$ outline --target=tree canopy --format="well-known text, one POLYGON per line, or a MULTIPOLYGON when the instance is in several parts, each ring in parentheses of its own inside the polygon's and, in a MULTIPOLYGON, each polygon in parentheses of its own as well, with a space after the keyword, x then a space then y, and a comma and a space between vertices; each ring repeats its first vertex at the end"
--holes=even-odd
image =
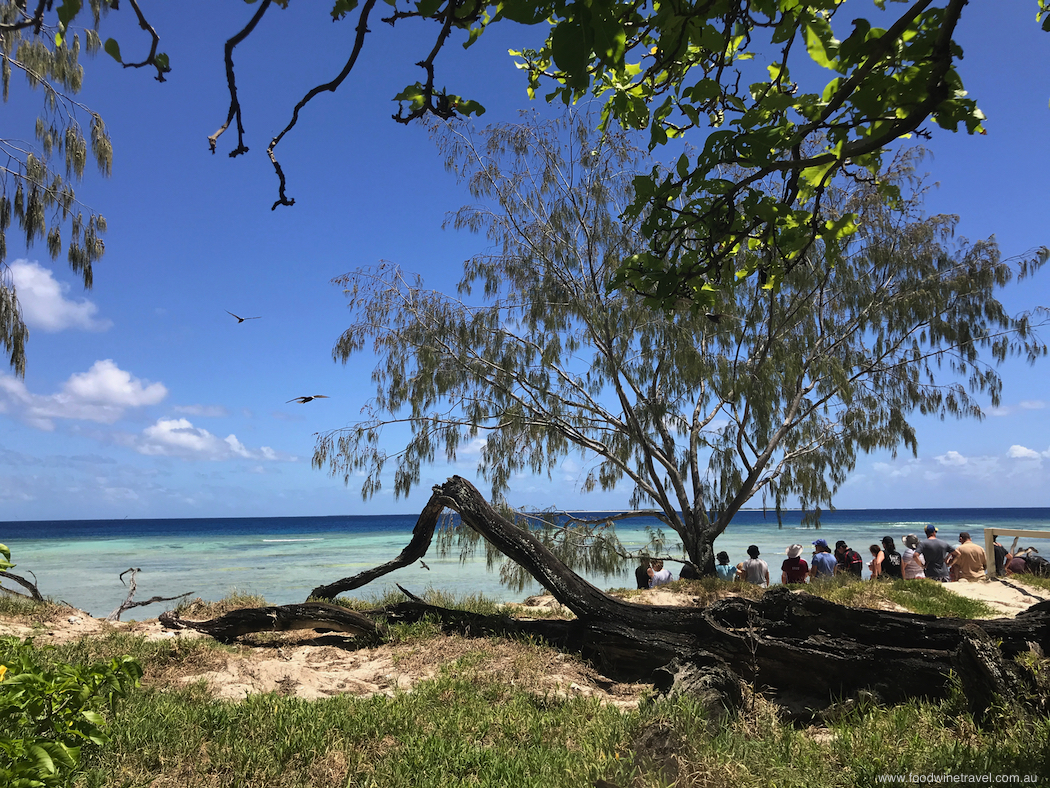
POLYGON ((478 470, 499 502, 518 472, 550 473, 570 454, 590 465, 581 487, 608 489, 625 480, 633 486, 630 506, 653 505, 697 567, 713 572, 713 541, 754 496, 778 508, 787 501, 812 510, 829 504, 862 451, 916 449, 909 413, 981 418, 976 393, 998 403, 1001 383, 993 365, 1015 353, 1031 360, 1046 353, 1029 315, 1010 317, 994 295, 1016 275, 1026 276, 1045 262, 1046 249, 1023 261, 1001 261, 995 242, 952 242, 955 217, 922 217, 909 157, 898 161, 875 182, 841 182, 829 189, 826 211, 861 216, 858 231, 842 243, 843 263, 830 266, 825 243, 817 240, 773 289, 752 280, 716 301, 711 312, 651 310, 639 294, 611 289, 620 261, 646 244, 636 223, 619 218, 632 197, 633 168, 640 159, 623 134, 590 135, 587 121, 574 117, 567 121, 497 126, 477 138, 459 128, 440 137, 450 165, 465 179, 478 203, 458 211, 451 223, 487 235, 494 248, 467 261, 457 298, 432 291, 394 266, 357 270, 337 281, 346 288, 354 321, 335 346, 334 356, 345 363, 370 349, 380 358, 373 374, 376 388, 364 422, 319 437, 314 462, 345 478, 361 474, 365 497, 377 492, 392 464, 395 495, 405 494, 419 481, 421 468, 440 454, 453 460, 470 440, 483 439, 478 470), (401 450, 387 453, 384 428, 407 422, 412 436, 401 450), (902 198, 888 205, 879 187, 885 181, 901 188, 902 198))
MULTIPOLYGON (((902 137, 924 134, 924 123, 981 134, 983 115, 965 91, 956 66, 963 53, 953 36, 966 6, 966 0, 879 0, 854 17, 859 0, 731 0, 566 2, 562 0, 387 0, 392 9, 380 20, 395 25, 416 19, 433 27, 433 44, 418 62, 424 78, 400 91, 397 121, 475 115, 485 110, 477 101, 439 87, 440 53, 452 41, 468 47, 495 23, 512 22, 547 31, 541 47, 514 51, 531 95, 543 90, 548 101, 572 102, 592 94, 603 102, 602 125, 648 131, 651 149, 677 138, 699 147, 680 155, 672 168, 638 172, 627 214, 638 219, 643 244, 621 261, 609 284, 642 293, 650 305, 673 307, 685 302, 708 310, 721 290, 752 273, 764 283, 776 282, 818 242, 831 263, 841 240, 857 227, 847 212, 830 219, 822 209, 829 185, 843 171, 878 176, 886 148, 902 137)), ((112 37, 102 44, 96 30, 102 12, 119 7, 114 0, 63 0, 59 3, 0 2, 5 97, 12 69, 22 70, 31 85, 44 87, 44 110, 36 130, 38 150, 4 140, 10 164, 4 171, 0 237, 13 215, 30 242, 46 237, 52 258, 63 248, 59 224, 73 215, 67 246, 71 264, 90 286, 90 266, 102 252, 103 217, 78 207, 69 182, 79 177, 90 137, 92 156, 108 172, 111 153, 102 119, 71 99, 79 87, 80 23, 88 52, 101 47, 125 67, 150 69, 161 82, 172 65, 138 0, 128 2, 140 28, 150 36, 149 53, 139 62, 130 62, 112 37), (68 153, 65 178, 59 177, 50 158, 68 153), (80 117, 89 118, 90 132, 81 131, 80 117)), ((266 149, 278 180, 276 207, 294 205, 276 150, 316 95, 339 90, 354 71, 376 19, 376 0, 335 0, 325 9, 334 21, 355 25, 342 69, 306 92, 266 149)), ((226 41, 224 56, 230 100, 227 118, 208 139, 213 152, 231 124, 238 135, 228 155, 240 156, 249 150, 237 87, 234 54, 273 10, 287 8, 288 0, 247 0, 244 25, 226 41)), ((0 339, 17 371, 23 369, 25 330, 10 286, 0 283, 0 339)), ((1035 21, 1050 30, 1050 0, 1037 0, 1035 21)), ((894 199, 894 184, 882 183, 884 199, 894 199)))

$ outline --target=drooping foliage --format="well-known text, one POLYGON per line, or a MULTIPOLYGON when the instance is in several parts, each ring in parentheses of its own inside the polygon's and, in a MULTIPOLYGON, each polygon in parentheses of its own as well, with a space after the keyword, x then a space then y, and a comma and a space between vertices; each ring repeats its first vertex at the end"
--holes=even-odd
POLYGON ((477 203, 457 212, 451 225, 486 235, 493 249, 467 261, 457 297, 437 293, 393 266, 357 270, 336 281, 346 289, 354 322, 337 343, 333 356, 345 363, 363 351, 376 353, 375 392, 363 422, 319 437, 313 462, 346 479, 362 473, 365 498, 379 491, 392 466, 394 493, 404 495, 419 481, 421 468, 441 456, 454 459, 468 442, 483 438, 478 467, 496 501, 506 496, 517 472, 552 473, 568 455, 578 456, 589 469, 579 480, 584 490, 632 484, 631 507, 651 505, 680 539, 691 562, 713 572, 712 542, 748 500, 826 507, 863 451, 916 449, 910 413, 981 418, 978 394, 997 404, 1002 386, 994 365, 1014 353, 1031 360, 1046 353, 1028 314, 1012 318, 995 298, 998 289, 1042 266, 1046 250, 1019 261, 1001 261, 994 242, 953 241, 954 217, 924 218, 907 156, 874 180, 841 181, 828 195, 828 216, 858 215, 858 230, 843 243, 841 263, 831 266, 819 241, 772 287, 745 277, 733 292, 721 293, 708 313, 652 311, 638 294, 613 289, 620 260, 646 245, 637 225, 622 220, 639 157, 624 134, 592 135, 588 121, 570 116, 564 121, 496 126, 476 138, 454 126, 439 137, 450 164, 468 183, 477 203), (407 422, 412 436, 398 452, 388 452, 384 428, 407 422), (888 205, 879 186, 887 181, 905 195, 888 205))
POLYGON ((107 5, 98 0, 90 2, 91 26, 75 32, 60 9, 51 25, 27 12, 25 2, 0 1, 0 73, 5 104, 9 99, 12 80, 24 78, 28 87, 42 96, 42 106, 34 126, 35 145, 10 137, 0 137, 0 234, 0 345, 9 355, 10 364, 17 374, 25 375, 25 345, 28 335, 6 267, 8 230, 17 226, 28 248, 43 240, 52 260, 65 251, 70 268, 79 275, 86 289, 92 286, 92 266, 104 253, 105 218, 77 202, 73 185, 83 177, 88 160, 94 161, 102 175, 109 175, 112 164, 112 146, 101 116, 74 100, 82 85, 81 34, 88 53, 97 51, 101 45, 97 32, 100 15, 107 5))

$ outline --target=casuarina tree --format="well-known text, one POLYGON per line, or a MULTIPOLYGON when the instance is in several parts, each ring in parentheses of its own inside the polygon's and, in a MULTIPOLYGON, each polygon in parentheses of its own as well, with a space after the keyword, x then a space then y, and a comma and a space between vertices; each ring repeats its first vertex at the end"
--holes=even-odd
POLYGON ((640 159, 625 135, 593 136, 588 122, 569 115, 563 121, 496 126, 475 137, 459 126, 439 133, 448 164, 466 180, 477 202, 455 213, 450 225, 486 235, 492 249, 467 260, 457 296, 436 292, 392 265, 355 271, 337 280, 347 291, 353 320, 333 352, 344 363, 369 350, 376 354, 375 393, 362 422, 318 437, 314 462, 349 480, 362 473, 366 498, 392 479, 395 495, 405 494, 419 481, 421 468, 440 454, 452 460, 465 442, 483 438, 478 469, 496 502, 508 495, 516 472, 550 473, 569 455, 579 456, 589 469, 579 480, 583 490, 629 485, 631 507, 649 506, 680 539, 688 559, 707 575, 714 572, 713 542, 753 498, 769 505, 827 506, 863 451, 917 449, 910 414, 981 418, 980 396, 998 404, 1001 384, 995 365, 1012 354, 1031 360, 1046 353, 1030 315, 1011 316, 996 298, 997 290, 1043 265, 1046 250, 1015 261, 1002 261, 994 242, 953 241, 954 217, 924 217, 912 173, 915 157, 904 157, 876 181, 850 180, 829 195, 829 216, 857 215, 858 226, 843 247, 841 264, 830 265, 819 242, 774 286, 750 277, 712 302, 712 310, 653 311, 639 294, 612 288, 620 260, 645 245, 636 225, 621 219, 640 159), (384 428, 403 421, 412 429, 405 445, 392 450, 384 428), (900 188, 902 197, 888 205, 880 190, 887 181, 900 188))

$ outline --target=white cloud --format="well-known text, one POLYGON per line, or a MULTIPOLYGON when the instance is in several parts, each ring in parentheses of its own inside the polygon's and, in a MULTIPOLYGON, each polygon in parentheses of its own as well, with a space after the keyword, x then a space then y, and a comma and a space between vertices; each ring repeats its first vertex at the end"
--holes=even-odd
POLYGON ((1007 454, 1010 458, 1021 459, 1041 459, 1042 455, 1038 452, 1023 446, 1015 444, 1010 447, 1007 454))
POLYGON ((85 299, 75 301, 65 298, 71 286, 56 280, 50 270, 28 260, 17 260, 8 267, 27 326, 49 332, 56 332, 71 328, 92 331, 106 331, 113 325, 111 320, 97 318, 98 306, 85 299))
POLYGON ((162 383, 151 383, 133 377, 130 373, 120 369, 110 358, 96 362, 88 372, 72 375, 63 387, 65 395, 83 402, 129 407, 137 407, 157 404, 167 396, 167 388, 162 383))
POLYGON ((942 465, 951 466, 962 466, 968 464, 968 459, 957 451, 951 450, 944 454, 935 457, 936 461, 942 465))
POLYGON ((1027 410, 1039 410, 1047 407, 1047 403, 1040 400, 1026 400, 1019 403, 1020 407, 1027 410))
POLYGON ((142 454, 153 456, 165 456, 213 461, 228 460, 237 457, 256 460, 283 461, 297 461, 296 457, 278 452, 266 446, 253 451, 241 443, 233 433, 222 439, 203 428, 196 427, 186 418, 172 419, 161 418, 141 432, 140 436, 126 435, 120 441, 142 454))
POLYGON ((49 431, 54 429, 54 419, 83 420, 111 424, 119 420, 127 409, 157 404, 167 396, 167 389, 163 384, 144 381, 119 368, 111 359, 98 361, 86 372, 73 374, 63 385, 59 392, 47 396, 31 393, 22 381, 12 376, 0 373, 0 412, 9 413, 39 429, 49 431))

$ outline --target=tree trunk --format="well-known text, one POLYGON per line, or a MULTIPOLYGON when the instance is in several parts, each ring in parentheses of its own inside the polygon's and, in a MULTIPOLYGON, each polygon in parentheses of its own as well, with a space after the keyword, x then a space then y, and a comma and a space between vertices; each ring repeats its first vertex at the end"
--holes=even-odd
MULTIPOLYGON (((503 519, 468 481, 454 476, 435 490, 417 524, 410 544, 394 562, 314 590, 313 596, 329 598, 420 559, 428 549, 440 511, 446 506, 459 513, 463 521, 524 568, 578 618, 574 620, 511 624, 504 618, 477 617, 421 606, 457 626, 479 632, 514 631, 540 635, 557 646, 580 652, 610 676, 623 680, 648 679, 676 659, 725 669, 767 691, 791 709, 818 709, 863 690, 873 691, 887 703, 918 697, 943 697, 949 690, 948 675, 961 648, 972 651, 973 629, 977 626, 999 645, 1000 654, 1008 658, 1030 649, 1030 642, 1050 651, 1050 602, 1039 603, 1015 618, 972 622, 914 614, 850 608, 778 586, 756 601, 737 597, 724 599, 706 608, 641 605, 612 598, 571 571, 528 532, 503 519)), ((384 610, 385 615, 419 613, 419 602, 384 610)))

